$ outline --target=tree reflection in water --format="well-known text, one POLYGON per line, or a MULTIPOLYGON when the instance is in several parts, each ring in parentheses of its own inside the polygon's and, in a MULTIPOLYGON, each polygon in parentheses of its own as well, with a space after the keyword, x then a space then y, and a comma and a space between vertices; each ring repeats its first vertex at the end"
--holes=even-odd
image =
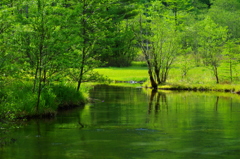
POLYGON ((150 96, 148 110, 149 115, 151 113, 152 113, 153 110, 155 113, 156 114, 163 109, 166 109, 168 112, 168 106, 166 93, 157 91, 156 90, 152 90, 150 96))

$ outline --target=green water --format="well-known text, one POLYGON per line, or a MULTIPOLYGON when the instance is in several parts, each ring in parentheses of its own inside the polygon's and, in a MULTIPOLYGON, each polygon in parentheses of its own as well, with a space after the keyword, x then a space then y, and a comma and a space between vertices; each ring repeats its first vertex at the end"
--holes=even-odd
POLYGON ((223 159, 221 158, 233 159, 240 158, 240 101, 237 95, 229 96, 203 92, 198 93, 194 92, 160 92, 155 94, 147 93, 138 88, 130 88, 107 86, 96 86, 91 92, 91 96, 93 103, 89 104, 84 107, 69 111, 59 113, 56 119, 50 120, 33 120, 27 123, 22 128, 16 129, 8 135, 15 141, 0 149, 0 158, 5 159, 109 159, 173 159, 177 158, 190 159, 223 159))

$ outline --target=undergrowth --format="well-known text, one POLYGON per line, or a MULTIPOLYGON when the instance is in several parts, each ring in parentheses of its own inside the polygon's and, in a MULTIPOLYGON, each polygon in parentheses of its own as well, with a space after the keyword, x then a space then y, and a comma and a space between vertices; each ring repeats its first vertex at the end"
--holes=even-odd
POLYGON ((56 113, 59 107, 68 106, 78 106, 86 102, 87 94, 81 92, 83 91, 87 91, 88 88, 83 86, 82 90, 77 92, 75 87, 68 83, 61 83, 45 86, 42 91, 40 98, 40 103, 38 113, 36 110, 37 97, 37 93, 32 91, 33 85, 32 83, 27 81, 23 82, 18 82, 14 81, 16 82, 9 83, 0 90, 0 117, 3 119, 9 119, 22 118, 38 116, 54 116, 56 113))

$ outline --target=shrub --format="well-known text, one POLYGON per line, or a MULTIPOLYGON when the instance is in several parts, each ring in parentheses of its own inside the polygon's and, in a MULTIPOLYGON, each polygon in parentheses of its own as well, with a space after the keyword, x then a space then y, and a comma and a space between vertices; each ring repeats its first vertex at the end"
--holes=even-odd
POLYGON ((37 96, 37 92, 33 93, 32 90, 33 86, 31 82, 13 82, 0 91, 0 117, 9 119, 20 118, 24 118, 28 116, 32 116, 53 115, 55 114, 59 106, 78 106, 84 102, 86 98, 82 92, 76 91, 76 88, 71 85, 66 83, 62 83, 53 85, 45 86, 42 91, 40 98, 40 102, 38 112, 36 110, 37 96))
POLYGON ((75 90, 77 89, 70 84, 68 83, 61 83, 57 85, 52 86, 53 92, 56 96, 56 101, 59 103, 60 107, 71 106, 76 106, 81 104, 85 102, 85 97, 82 92, 75 90))

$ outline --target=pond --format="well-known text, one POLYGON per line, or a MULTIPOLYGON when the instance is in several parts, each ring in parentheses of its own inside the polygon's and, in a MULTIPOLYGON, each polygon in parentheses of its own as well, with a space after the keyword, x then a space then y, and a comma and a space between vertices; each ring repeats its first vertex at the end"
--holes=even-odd
POLYGON ((94 87, 90 93, 92 99, 91 103, 76 109, 59 113, 55 119, 51 120, 34 120, 27 122, 25 126, 15 130, 10 135, 14 142, 4 147, 0 148, 0 158, 5 159, 72 159, 76 158, 81 159, 156 159, 154 158, 169 159, 181 158, 188 159, 220 159, 222 158, 235 159, 240 157, 240 101, 238 95, 203 92, 178 92, 160 91, 156 93, 137 88, 98 85, 94 87))

